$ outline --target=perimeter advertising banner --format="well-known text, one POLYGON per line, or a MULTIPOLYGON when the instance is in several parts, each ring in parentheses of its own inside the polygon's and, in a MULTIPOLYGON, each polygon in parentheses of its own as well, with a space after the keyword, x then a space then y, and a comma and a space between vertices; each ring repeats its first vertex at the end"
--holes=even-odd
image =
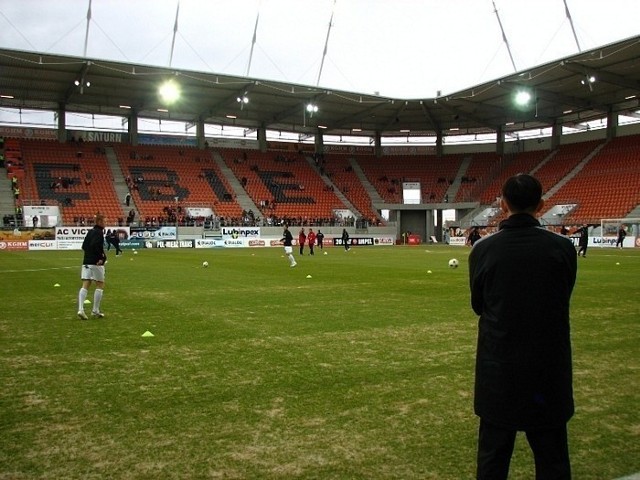
POLYGON ((209 238, 203 239, 195 239, 195 249, 221 248, 225 246, 224 241, 225 240, 209 238))
POLYGON ((0 127, 0 137, 12 137, 32 139, 36 139, 57 140, 57 136, 58 134, 56 129, 27 128, 15 127, 0 127))
MULTIPOLYGON (((86 234, 94 227, 90 226, 85 226, 83 227, 57 227, 55 230, 55 239, 57 243, 57 249, 62 250, 80 250, 86 234)), ((121 242, 127 241, 130 236, 130 227, 106 226, 104 230, 105 234, 114 230, 118 232, 118 236, 121 242)))
POLYGON ((146 248, 175 249, 182 248, 195 248, 195 240, 149 240, 144 242, 145 249, 146 248))
POLYGON ((30 251, 35 250, 58 250, 57 241, 53 240, 28 240, 28 248, 30 251))
POLYGON ((157 240, 177 240, 177 227, 173 226, 165 226, 161 227, 130 227, 130 236, 132 239, 157 240))
POLYGON ((0 240, 0 250, 28 250, 29 246, 29 240, 0 240))
MULTIPOLYGON (((371 246, 375 245, 374 238, 372 237, 359 237, 355 238, 353 237, 349 239, 349 246, 371 246)), ((344 244, 341 237, 333 238, 333 242, 334 246, 343 246, 344 244)), ((325 240, 326 242, 326 237, 325 240)))
POLYGON ((261 234, 261 230, 260 227, 222 227, 221 230, 222 239, 256 238, 259 238, 261 234))

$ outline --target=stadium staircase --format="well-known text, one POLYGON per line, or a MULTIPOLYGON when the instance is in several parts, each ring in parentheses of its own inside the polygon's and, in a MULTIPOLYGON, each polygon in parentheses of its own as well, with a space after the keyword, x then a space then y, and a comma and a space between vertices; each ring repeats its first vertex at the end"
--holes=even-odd
POLYGON ((113 178, 113 183, 117 198, 122 202, 123 208, 127 209, 124 216, 128 215, 128 210, 132 209, 137 210, 133 196, 131 195, 130 206, 126 208, 125 201, 126 194, 130 192, 125 180, 121 167, 114 149, 110 146, 106 146, 105 149, 107 159, 113 178))
POLYGON ((598 145, 587 155, 566 175, 543 195, 543 199, 546 200, 552 197, 564 186, 581 172, 585 166, 592 158, 596 156, 605 145, 604 143, 598 145))
POLYGON ((509 162, 505 164, 501 171, 496 173, 492 180, 485 191, 480 198, 480 203, 485 205, 494 203, 501 190, 504 183, 510 177, 519 173, 527 173, 532 171, 538 165, 545 160, 547 153, 544 151, 532 151, 519 153, 511 158, 509 162))
POLYGON ((13 215, 15 212, 14 202, 14 198, 12 190, 12 185, 11 180, 8 175, 6 168, 3 166, 0 170, 3 179, 0 183, 0 213, 2 216, 7 215, 13 215))
POLYGON ((215 162, 223 175, 233 190, 237 202, 243 210, 257 213, 259 209, 241 185, 240 182, 234 174, 232 170, 227 166, 219 152, 214 151, 212 154, 215 162))
POLYGON ((465 176, 471 162, 471 157, 465 156, 463 158, 455 178, 453 182, 446 191, 445 196, 446 200, 453 199, 458 200, 458 192, 460 191, 462 184, 462 178, 465 176))
POLYGON ((354 172, 363 186, 367 194, 371 200, 373 204, 377 204, 384 203, 384 199, 383 199, 375 188, 368 179, 365 174, 361 167, 358 163, 354 158, 350 158, 349 161, 352 167, 354 172))
POLYGON ((326 184, 328 188, 332 189, 335 194, 346 207, 353 213, 355 217, 362 217, 363 213, 352 203, 350 201, 341 189, 337 187, 331 179, 327 175, 323 175, 319 170, 314 161, 312 157, 305 155, 305 158, 309 164, 311 168, 317 172, 321 180, 326 184))

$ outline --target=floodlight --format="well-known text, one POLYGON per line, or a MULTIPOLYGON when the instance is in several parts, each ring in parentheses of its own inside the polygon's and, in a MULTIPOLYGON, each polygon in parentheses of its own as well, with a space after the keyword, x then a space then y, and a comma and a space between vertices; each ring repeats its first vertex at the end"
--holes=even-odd
POLYGON ((516 104, 521 106, 525 106, 526 105, 530 102, 531 98, 531 93, 525 90, 521 90, 516 93, 515 98, 516 104))
POLYGON ((314 104, 310 103, 306 106, 306 108, 307 112, 312 113, 314 113, 318 111, 318 106, 314 104))
POLYGON ((164 102, 170 104, 174 102, 179 99, 180 95, 180 91, 179 86, 173 81, 171 80, 166 82, 159 87, 159 93, 161 97, 164 102))

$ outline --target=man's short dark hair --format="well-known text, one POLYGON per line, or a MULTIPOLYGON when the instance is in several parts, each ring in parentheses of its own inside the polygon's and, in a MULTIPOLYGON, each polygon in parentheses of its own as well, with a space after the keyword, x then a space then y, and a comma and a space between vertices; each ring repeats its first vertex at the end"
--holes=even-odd
POLYGON ((504 184, 502 188, 502 196, 509 206, 512 211, 523 212, 534 211, 540 202, 542 195, 542 186, 538 179, 528 174, 518 174, 508 179, 504 184))

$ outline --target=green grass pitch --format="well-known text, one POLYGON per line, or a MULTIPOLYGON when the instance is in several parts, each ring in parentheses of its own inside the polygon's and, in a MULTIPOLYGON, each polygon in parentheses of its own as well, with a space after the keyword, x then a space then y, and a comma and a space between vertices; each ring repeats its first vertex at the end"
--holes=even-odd
MULTIPOLYGON (((280 248, 224 250, 142 250, 109 259, 103 308, 107 318, 83 322, 75 317, 81 255, 80 251, 42 252, 0 252, 0 377, 0 479, 196 479, 470 479, 474 477, 477 421, 471 408, 477 319, 469 307, 467 247, 423 246, 411 247, 330 248, 327 255, 298 257, 298 267, 290 268, 280 248), (449 258, 460 260, 459 269, 448 268, 449 258)), ((640 250, 590 249, 587 259, 579 258, 578 278, 572 302, 572 328, 576 414, 568 426, 574 479, 614 479, 640 471, 640 250)), ((509 478, 533 479, 533 464, 525 438, 519 435, 509 478)))

